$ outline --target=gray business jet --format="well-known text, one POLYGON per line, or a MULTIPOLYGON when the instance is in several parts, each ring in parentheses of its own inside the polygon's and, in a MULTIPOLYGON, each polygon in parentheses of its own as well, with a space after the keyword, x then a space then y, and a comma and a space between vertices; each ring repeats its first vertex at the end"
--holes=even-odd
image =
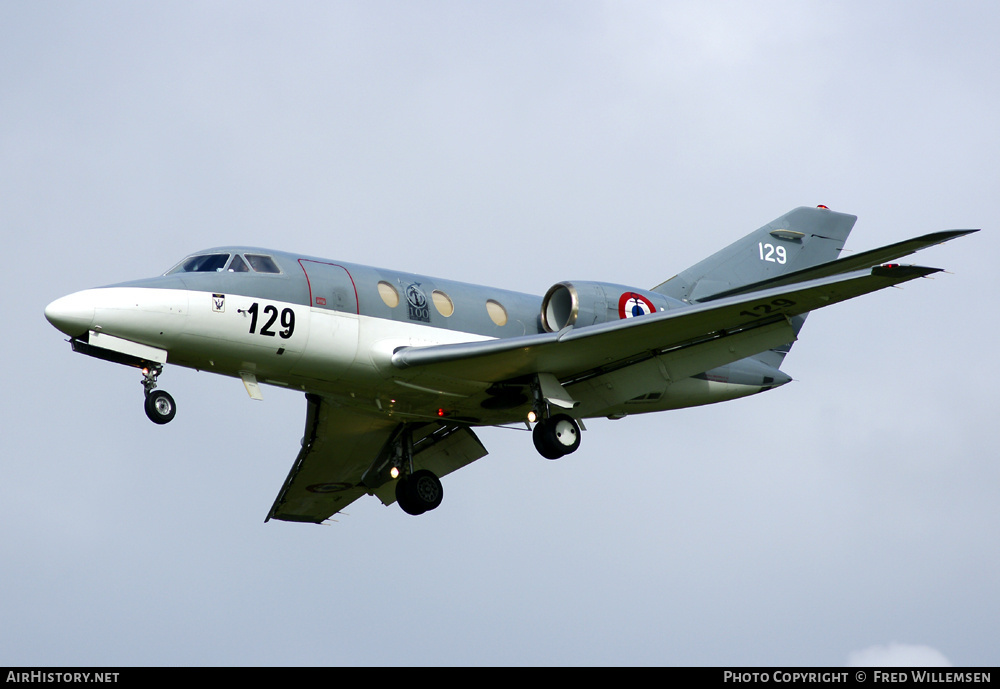
POLYGON ((302 447, 266 518, 320 524, 366 493, 415 515, 437 508, 444 492, 439 478, 488 454, 472 429, 487 425, 529 424, 537 452, 554 460, 578 449, 585 418, 624 416, 719 402, 770 390, 792 380, 779 369, 810 311, 939 271, 890 261, 977 230, 942 231, 838 259, 857 217, 819 207, 793 210, 652 289, 579 281, 557 283, 542 297, 365 266, 248 247, 222 247, 194 253, 161 276, 78 292, 53 301, 45 310, 46 319, 68 336, 75 351, 142 370, 146 415, 157 424, 169 423, 177 411, 173 398, 156 384, 166 362, 242 379, 251 398, 262 399, 261 383, 304 391, 308 406, 302 447))

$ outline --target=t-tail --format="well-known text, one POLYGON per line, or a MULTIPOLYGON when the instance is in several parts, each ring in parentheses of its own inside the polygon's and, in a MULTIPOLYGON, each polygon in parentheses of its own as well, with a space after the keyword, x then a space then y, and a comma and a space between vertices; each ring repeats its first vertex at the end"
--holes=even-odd
MULTIPOLYGON (((832 211, 821 205, 817 208, 799 207, 785 214, 659 285, 652 290, 687 302, 703 302, 737 293, 752 285, 770 286, 774 279, 837 260, 858 216, 832 211)), ((791 343, 756 356, 768 365, 778 368, 790 347, 791 343)), ((791 319, 796 336, 805 320, 805 314, 791 319)))
MULTIPOLYGON (((856 221, 856 216, 832 211, 824 206, 796 208, 654 288, 653 291, 692 303, 705 302, 871 268, 977 230, 950 230, 933 233, 841 258, 840 253, 856 221)), ((755 356, 761 361, 777 369, 790 348, 790 343, 755 356)), ((791 323, 797 337, 807 314, 791 317, 791 323)))

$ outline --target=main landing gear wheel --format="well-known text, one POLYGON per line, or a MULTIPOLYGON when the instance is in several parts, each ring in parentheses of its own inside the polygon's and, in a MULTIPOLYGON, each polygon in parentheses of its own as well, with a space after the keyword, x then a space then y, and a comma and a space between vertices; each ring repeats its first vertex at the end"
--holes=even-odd
POLYGON ((536 424, 532 434, 536 450, 544 457, 548 459, 557 459, 578 449, 581 439, 579 426, 573 418, 565 414, 557 414, 547 419, 543 419, 536 424))
POLYGON ((147 417, 156 424, 165 424, 171 421, 174 417, 176 413, 176 405, 172 397, 166 392, 162 390, 152 390, 146 396, 144 407, 147 417))
POLYGON ((415 516, 434 509, 440 505, 443 497, 443 488, 439 479, 430 470, 422 469, 397 480, 396 489, 396 499, 401 509, 408 514, 415 516))

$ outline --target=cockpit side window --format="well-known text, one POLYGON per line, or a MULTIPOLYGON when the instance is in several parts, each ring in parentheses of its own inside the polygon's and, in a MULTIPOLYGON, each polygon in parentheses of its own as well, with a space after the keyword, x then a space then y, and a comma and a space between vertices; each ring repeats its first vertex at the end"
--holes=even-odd
POLYGON ((223 270, 230 256, 227 252, 218 254, 212 254, 192 256, 184 260, 168 274, 177 273, 204 272, 218 272, 223 270))
POLYGON ((250 268, 249 268, 244 260, 237 254, 233 258, 229 265, 229 272, 249 272, 250 268))
POLYGON ((261 273, 281 273, 280 269, 270 256, 253 254, 245 254, 246 258, 249 262, 254 271, 261 273))

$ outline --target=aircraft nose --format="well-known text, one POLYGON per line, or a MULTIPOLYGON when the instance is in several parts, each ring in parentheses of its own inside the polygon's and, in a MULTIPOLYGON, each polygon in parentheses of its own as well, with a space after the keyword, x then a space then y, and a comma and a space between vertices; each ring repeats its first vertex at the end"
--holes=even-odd
POLYGON ((95 311, 93 301, 83 291, 58 298, 45 307, 45 317, 52 325, 62 332, 74 338, 87 332, 93 324, 95 311))

